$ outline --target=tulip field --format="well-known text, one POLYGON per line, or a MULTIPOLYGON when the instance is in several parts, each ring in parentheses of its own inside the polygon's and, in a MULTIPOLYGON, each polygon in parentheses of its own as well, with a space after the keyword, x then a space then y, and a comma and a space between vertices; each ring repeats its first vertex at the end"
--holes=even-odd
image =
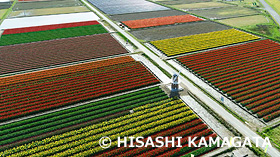
MULTIPOLYGON (((28 0, 18 0, 17 4, 0 26, 0 156, 19 157, 31 156, 46 157, 50 156, 105 157, 170 157, 225 156, 233 153, 240 154, 245 152, 250 156, 255 153, 266 154, 257 148, 233 148, 231 137, 240 135, 244 143, 249 145, 251 141, 256 144, 255 140, 246 141, 242 137, 247 137, 252 131, 276 124, 280 117, 280 44, 270 39, 246 32, 245 28, 241 30, 198 15, 191 15, 186 9, 176 9, 167 5, 174 4, 187 5, 195 0, 179 0, 174 1, 158 0, 153 1, 141 0, 134 1, 128 0, 69 0, 59 2, 28 0), (223 96, 231 99, 227 112, 219 109, 219 104, 211 102, 208 96, 213 94, 214 98, 223 96), (173 90, 176 70, 186 77, 178 79, 178 93, 173 90), (234 107, 235 118, 229 119, 234 107), (237 122, 238 119, 246 121, 249 125, 237 122), (73 12, 78 12, 64 15, 64 11, 73 12), (220 149, 226 144, 230 147, 220 149)), ((275 152, 266 148, 268 155, 275 152)), ((200 2, 207 2, 211 0, 196 0, 200 2)), ((227 98, 224 105, 228 105, 227 98)))
POLYGON ((189 55, 177 58, 177 60, 192 71, 206 80, 214 86, 245 107, 260 118, 262 118, 266 121, 270 121, 280 116, 280 81, 279 83, 280 72, 279 68, 280 64, 280 44, 267 39, 231 47, 189 55))
POLYGON ((132 136, 145 136, 143 137, 151 136, 154 138, 157 136, 182 136, 182 145, 187 146, 188 145, 187 141, 188 137, 198 137, 198 139, 203 136, 207 139, 210 137, 214 137, 218 136, 192 112, 181 100, 171 99, 166 99, 154 103, 150 103, 133 108, 134 113, 121 116, 104 122, 100 122, 92 125, 53 136, 19 146, 0 152, 0 156, 17 156, 17 157, 30 155, 35 156, 69 156, 73 155, 78 156, 112 156, 115 154, 122 156, 125 154, 127 156, 147 156, 151 155, 164 156, 178 156, 190 153, 196 150, 199 150, 196 155, 202 154, 216 147, 203 148, 187 147, 181 148, 163 147, 159 148, 145 147, 137 149, 123 147, 117 148, 117 137, 132 136), (110 136, 112 143, 110 150, 99 147, 99 139, 104 136, 110 136))
MULTIPOLYGON (((67 28, 61 28, 48 30, 44 30, 44 28, 39 26, 38 30, 43 29, 42 31, 32 31, 37 29, 31 28, 32 29, 26 28, 25 30, 27 31, 23 31, 19 28, 19 32, 25 32, 23 33, 9 34, 5 34, 1 36, 0 41, 0 46, 12 45, 17 44, 27 43, 34 42, 49 40, 65 38, 82 36, 89 35, 105 33, 107 33, 106 29, 101 25, 95 22, 94 25, 84 25, 75 27, 71 27, 63 26, 67 28)), ((17 30, 12 30, 14 31, 7 31, 10 32, 17 32, 17 30)), ((56 26, 52 27, 55 28, 56 26)))
POLYGON ((75 27, 82 26, 95 25, 99 24, 99 22, 94 20, 92 21, 75 22, 69 23, 57 24, 49 25, 37 26, 29 27, 15 28, 5 29, 2 35, 11 34, 25 33, 30 32, 43 31, 57 29, 64 28, 75 27))
POLYGON ((152 75, 141 63, 136 61, 129 56, 127 57, 121 57, 87 63, 71 66, 24 74, 0 78, 1 93, 0 114, 1 116, 0 121, 18 117, 47 110, 88 100, 102 96, 108 95, 142 87, 159 83, 159 80, 152 75))
POLYGON ((142 19, 137 20, 123 21, 121 22, 130 28, 133 29, 149 27, 152 27, 164 25, 170 25, 178 23, 184 23, 188 22, 201 21, 202 19, 189 14, 187 15, 180 15, 174 16, 160 17, 156 18, 142 19))
MULTIPOLYGON (((164 39, 168 39, 187 36, 212 32, 225 30, 230 29, 230 27, 213 22, 212 21, 202 20, 203 21, 192 22, 170 25, 164 25, 156 27, 152 27, 140 29, 132 29, 130 33, 139 39, 144 40, 147 42, 152 41, 158 41, 156 40, 163 41, 164 39)), ((176 48, 175 46, 174 44, 174 48, 176 48)))
MULTIPOLYGON (((23 139, 30 139, 25 141, 38 140, 38 135, 46 137, 63 132, 67 132, 71 129, 80 128, 81 126, 93 124, 113 118, 129 114, 128 110, 150 103, 163 100, 169 97, 158 87, 154 87, 146 89, 103 100, 76 107, 40 116, 24 120, 14 123, 7 124, 0 127, 1 130, 0 135, 0 145, 3 146, 9 147, 8 144, 14 144, 23 139)), ((0 146, 0 150, 4 150, 1 148, 0 146)))
POLYGON ((259 39, 259 37, 234 29, 230 29, 226 30, 218 31, 206 33, 187 36, 174 38, 159 40, 149 42, 152 44, 158 49, 168 56, 178 55, 181 54, 208 49, 227 45, 234 44, 247 41, 259 39))
POLYGON ((93 59, 104 57, 117 55, 124 54, 128 53, 126 49, 121 46, 109 33, 105 33, 103 34, 91 35, 79 37, 54 40, 38 42, 25 44, 21 44, 8 46, 4 46, 0 47, 0 56, 1 60, 0 65, 0 74, 4 74, 23 71, 28 70, 53 66, 75 62, 93 59))

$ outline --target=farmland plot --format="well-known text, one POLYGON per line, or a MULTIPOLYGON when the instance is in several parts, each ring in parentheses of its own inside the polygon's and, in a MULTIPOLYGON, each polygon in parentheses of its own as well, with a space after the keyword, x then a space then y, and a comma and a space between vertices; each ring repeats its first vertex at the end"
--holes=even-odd
POLYGON ((10 8, 10 7, 12 3, 13 2, 0 2, 0 11, 2 9, 6 9, 10 8))
POLYGON ((254 25, 269 24, 270 20, 266 17, 263 15, 251 15, 253 16, 249 16, 233 18, 219 20, 219 22, 229 25, 237 27, 242 27, 254 25))
POLYGON ((150 41, 172 38, 190 35, 198 34, 216 31, 230 29, 227 26, 212 22, 208 21, 197 21, 199 22, 194 22, 190 23, 180 24, 172 26, 166 26, 137 30, 131 31, 132 34, 139 39, 150 41))
POLYGON ((56 1, 51 0, 49 1, 34 1, 26 2, 22 1, 17 3, 16 4, 13 9, 14 11, 21 10, 29 10, 36 9, 53 8, 59 8, 68 7, 79 6, 83 6, 83 4, 78 0, 54 0, 56 1))
POLYGON ((135 20, 144 19, 153 18, 162 17, 171 16, 182 15, 186 15, 187 13, 175 10, 163 10, 161 11, 152 11, 148 12, 132 13, 126 14, 114 15, 110 15, 110 18, 116 21, 122 21, 135 20))
POLYGON ((121 22, 130 28, 133 29, 149 27, 152 27, 164 25, 171 25, 181 23, 193 22, 198 21, 204 20, 202 19, 194 16, 187 14, 189 15, 168 16, 166 17, 153 18, 137 20, 123 21, 121 22))
POLYGON ((24 74, 5 77, 0 78, 1 96, 3 99, 0 100, 0 121, 31 114, 59 107, 89 100, 96 98, 142 87, 159 83, 159 80, 148 71, 141 63, 136 61, 130 57, 119 57, 117 58, 109 59, 70 66, 24 74))
POLYGON ((92 25, 80 26, 76 27, 62 28, 50 30, 31 32, 22 33, 14 34, 10 34, 2 35, 0 41, 0 46, 12 45, 17 44, 27 43, 34 42, 49 40, 74 37, 89 35, 105 33, 107 33, 106 29, 101 25, 99 24, 94 24, 96 25, 92 25))
POLYGON ((37 140, 43 137, 47 137, 64 132, 85 126, 98 123, 104 121, 114 118, 129 114, 129 110, 133 109, 133 108, 142 106, 146 104, 155 102, 163 100, 169 97, 158 87, 154 87, 146 89, 103 100, 76 107, 40 116, 0 126, 1 131, 0 136, 0 145, 6 148, 0 147, 0 151, 6 149, 11 146, 7 144, 23 143, 23 142, 19 140, 28 139, 28 141, 32 141, 37 140))
MULTIPOLYGON (((1 156, 13 155, 14 156, 24 156, 28 155, 41 156, 48 156, 52 155, 59 156, 67 156, 71 155, 84 156, 112 156, 117 155, 124 156, 149 156, 154 155, 171 156, 178 156, 191 153, 189 154, 201 155, 216 147, 204 147, 200 148, 192 147, 188 147, 189 143, 187 142, 189 137, 198 137, 195 143, 198 144, 200 138, 203 137, 208 141, 210 137, 214 138, 218 136, 192 112, 181 100, 166 99, 165 100, 133 108, 134 113, 117 118, 104 122, 102 122, 86 127, 50 137, 39 141, 35 141, 27 144, 0 152, 1 156), (154 148, 150 146, 148 147, 137 148, 123 147, 117 148, 117 138, 119 135, 122 139, 125 136, 135 136, 133 137, 142 136, 144 137, 151 136, 153 140, 156 137, 160 136, 177 137, 182 136, 181 144, 185 148, 168 147, 154 148), (104 149, 99 146, 99 139, 104 136, 108 136, 112 139, 111 149, 104 149), (196 151, 195 154, 191 152, 196 151)), ((143 141, 147 141, 146 137, 143 141)))
POLYGON ((4 33, 3 31, 2 35, 11 34, 25 33, 30 32, 42 31, 58 29, 62 28, 66 28, 82 26, 95 25, 99 24, 99 22, 95 20, 91 21, 86 21, 78 22, 64 23, 48 25, 35 26, 29 27, 24 27, 16 28, 4 29, 4 33))
POLYGON ((190 10, 204 9, 217 8, 222 7, 226 7, 233 6, 228 4, 216 2, 202 2, 200 3, 195 3, 185 4, 181 4, 171 5, 172 7, 181 9, 190 10))
POLYGON ((202 10, 194 10, 189 12, 196 14, 197 15, 198 15, 209 18, 215 19, 219 19, 230 18, 242 16, 254 15, 259 14, 259 12, 253 9, 242 7, 236 7, 237 6, 233 7, 217 8, 212 9, 202 10))
POLYGON ((238 103, 245 107, 260 118, 264 119, 267 122, 280 116, 280 98, 279 93, 280 85, 279 78, 280 74, 279 70, 280 46, 279 44, 270 40, 262 40, 259 41, 221 49, 195 54, 177 58, 183 65, 190 69, 195 73, 202 77, 214 86, 224 92, 238 103))
POLYGON ((169 8, 147 1, 143 0, 132 1, 130 0, 113 0, 115 1, 107 0, 87 0, 94 5, 102 11, 107 14, 111 14, 109 15, 116 14, 122 14, 140 12, 144 12, 162 10, 169 10, 169 8))
POLYGON ((85 12, 89 12, 89 11, 86 7, 82 6, 77 6, 73 7, 69 7, 55 8, 35 9, 27 10, 23 10, 15 11, 11 12, 11 13, 8 18, 25 17, 37 16, 48 15, 65 14, 74 13, 85 12))
POLYGON ((234 44, 247 41, 259 39, 259 37, 234 29, 227 29, 229 30, 218 31, 207 33, 188 36, 175 38, 160 40, 151 42, 154 46, 168 56, 171 56, 181 54, 188 53, 201 50, 208 49, 231 44, 234 44))
POLYGON ((161 4, 172 5, 187 4, 195 3, 210 2, 213 0, 160 0, 157 2, 163 3, 161 4))
POLYGON ((72 38, 63 39, 59 40, 55 40, 40 42, 33 43, 21 45, 8 46, 0 47, 0 74, 3 74, 39 68, 80 61, 92 59, 109 56, 117 55, 127 53, 126 49, 125 49, 109 34, 103 34, 99 35, 94 35, 72 38))

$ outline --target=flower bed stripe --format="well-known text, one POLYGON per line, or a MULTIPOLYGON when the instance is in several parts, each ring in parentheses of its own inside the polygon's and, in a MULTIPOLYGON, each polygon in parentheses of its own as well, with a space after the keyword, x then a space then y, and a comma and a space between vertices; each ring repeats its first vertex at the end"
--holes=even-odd
POLYGON ((111 35, 106 33, 107 34, 102 34, 85 36, 79 37, 56 40, 45 41, 20 45, 6 46, 0 47, 0 58, 2 59, 0 63, 0 74, 3 74, 38 68, 53 66, 75 62, 104 57, 123 54, 127 53, 127 50, 120 45, 111 35))
POLYGON ((182 23, 198 21, 204 20, 203 19, 190 15, 178 15, 176 16, 171 16, 155 18, 143 19, 137 20, 123 21, 121 22, 130 28, 133 29, 139 28, 152 27, 164 25, 170 25, 178 23, 182 23))
POLYGON ((180 62, 197 74, 205 79, 215 87, 218 88, 234 99, 236 102, 240 103, 259 117, 264 119, 265 121, 269 121, 280 116, 279 113, 280 109, 278 100, 280 97, 279 93, 280 89, 279 81, 280 73, 279 67, 280 65, 280 45, 274 41, 268 40, 259 41, 221 49, 206 52, 177 58, 180 62))
POLYGON ((259 39, 260 37, 255 36, 248 33, 244 32, 234 29, 230 29, 226 30, 218 31, 206 33, 187 36, 174 38, 167 39, 155 41, 151 41, 151 45, 152 44, 158 49, 168 56, 171 56, 186 53, 213 48, 227 45, 234 44, 247 41, 259 39))
POLYGON ((15 34, 31 32, 43 31, 57 29, 63 28, 76 27, 80 26, 95 25, 99 24, 99 22, 94 20, 95 21, 85 21, 81 22, 65 23, 59 24, 47 25, 39 26, 27 27, 19 28, 5 29, 3 33, 1 34, 4 35, 11 34, 15 34))
MULTIPOLYGON (((95 98, 141 87, 158 83, 160 81, 152 75, 140 62, 133 61, 132 57, 119 57, 121 58, 111 59, 67 67, 38 72, 24 75, 14 76, 16 80, 21 80, 18 82, 4 82, 2 85, 1 92, 4 99, 1 99, 0 112, 1 120, 4 120, 42 111, 88 100, 95 98), (31 80, 30 74, 34 76, 31 80), (45 74, 52 74, 51 76, 45 74), (53 81, 58 80, 60 81, 53 82, 53 81), (75 71, 78 67, 79 70, 75 71)), ((10 81, 14 79, 9 79, 10 81)))
MULTIPOLYGON (((22 156, 31 155, 40 155, 38 156, 46 155, 48 156, 53 155, 62 156, 77 155, 98 156, 96 155, 105 156, 120 155, 126 152, 127 156, 135 156, 143 151, 145 149, 138 150, 141 152, 134 151, 124 148, 116 148, 116 140, 118 136, 124 137, 125 136, 143 136, 145 137, 150 136, 155 137, 160 135, 163 136, 181 136, 185 135, 184 140, 188 136, 214 136, 211 129, 208 129, 207 125, 202 122, 187 106, 180 100, 167 99, 162 101, 138 107, 133 109, 136 112, 118 118, 96 124, 77 130, 70 131, 63 134, 57 135, 20 146, 0 152, 0 155, 22 156), (99 147, 99 138, 106 135, 112 139, 111 151, 105 150, 99 147)), ((169 149, 163 148, 164 152, 171 151, 171 155, 175 153, 169 149)), ((155 151, 156 149, 150 150, 155 151)))
MULTIPOLYGON (((41 134, 46 133, 74 125, 94 120, 114 114, 119 112, 126 111, 125 114, 127 114, 128 110, 148 103, 152 103, 156 101, 162 100, 167 98, 167 95, 158 87, 151 88, 112 98, 104 100, 73 108, 33 118, 5 125, 0 127, 1 130, 0 135, 0 145, 8 144, 19 140, 33 137, 41 134)), ((95 123, 100 122, 96 121, 95 123)))
POLYGON ((107 33, 107 31, 103 26, 99 24, 98 24, 93 25, 81 26, 76 27, 62 28, 50 30, 40 31, 34 32, 30 32, 15 34, 10 34, 2 35, 0 41, 0 46, 12 45, 17 44, 28 43, 41 41, 58 39, 65 38, 75 37, 89 35, 107 33))

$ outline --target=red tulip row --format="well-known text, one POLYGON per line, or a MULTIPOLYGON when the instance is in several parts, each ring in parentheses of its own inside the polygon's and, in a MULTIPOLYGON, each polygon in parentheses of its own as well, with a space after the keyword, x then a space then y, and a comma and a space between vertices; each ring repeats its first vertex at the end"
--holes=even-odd
MULTIPOLYGON (((1 105, 0 103, 0 112, 2 107, 2 106, 6 106, 9 104, 13 104, 13 106, 15 106, 14 102, 18 102, 27 100, 32 98, 32 96, 37 97, 38 93, 46 93, 52 91, 52 95, 53 94, 61 93, 60 88, 66 88, 69 90, 73 89, 76 86, 82 86, 79 84, 98 84, 102 82, 100 81, 105 81, 98 78, 103 77, 107 79, 111 77, 119 77, 119 73, 121 72, 121 68, 126 68, 124 67, 119 66, 117 70, 114 68, 118 66, 117 65, 111 69, 115 71, 108 73, 111 71, 104 69, 104 71, 102 72, 98 72, 92 73, 90 70, 86 71, 87 73, 83 74, 85 72, 84 70, 82 74, 82 75, 77 76, 73 76, 69 75, 66 77, 61 79, 57 78, 58 77, 52 79, 51 81, 44 82, 41 79, 41 83, 37 84, 32 84, 28 86, 19 87, 19 86, 16 87, 9 90, 8 90, 1 95, 5 97, 5 99, 1 105), (72 87, 68 87, 67 84, 71 84, 72 83, 72 87), (79 80, 81 80, 78 82, 74 82, 72 81, 79 80), (23 93, 22 91, 27 91, 23 93)), ((134 72, 135 70, 143 68, 140 64, 135 64, 138 62, 133 62, 134 64, 130 64, 128 68, 126 65, 127 71, 123 72, 123 76, 130 75, 130 72, 134 72)))
POLYGON ((241 65, 235 66, 231 65, 227 65, 230 66, 227 68, 227 66, 224 68, 220 68, 220 70, 216 72, 214 71, 217 74, 211 75, 213 74, 207 74, 207 76, 202 75, 210 81, 217 84, 217 85, 221 84, 222 85, 227 84, 226 82, 232 83, 234 81, 230 80, 236 78, 238 79, 240 75, 241 76, 248 78, 247 73, 249 74, 256 71, 257 72, 266 67, 269 68, 277 67, 279 65, 280 61, 279 62, 276 58, 275 60, 273 55, 272 59, 267 60, 257 61, 254 63, 244 63, 241 65), (246 67, 244 67, 244 64, 246 64, 246 67))
MULTIPOLYGON (((267 94, 265 93, 276 91, 280 88, 280 84, 276 84, 274 85, 269 87, 262 85, 265 87, 259 86, 259 88, 257 89, 255 89, 255 91, 249 94, 249 93, 243 96, 238 96, 236 99, 237 102, 242 102, 247 100, 248 99, 253 98, 251 97, 256 97, 260 95, 267 94)), ((265 85, 267 85, 266 83, 265 85)))
POLYGON ((271 101, 262 105, 257 106, 253 106, 252 104, 252 106, 248 105, 247 108, 248 108, 254 113, 256 113, 261 112, 261 111, 274 106, 276 104, 280 104, 280 99, 276 99, 276 100, 271 101))
POLYGON ((81 26, 94 25, 99 24, 99 22, 94 20, 95 21, 91 21, 75 22, 69 23, 57 24, 47 25, 39 26, 25 27, 19 28, 5 29, 3 33, 3 35, 10 34, 14 34, 30 32, 42 31, 49 30, 57 29, 62 28, 76 27, 81 26))
POLYGON ((248 109, 255 113, 260 117, 265 117, 264 119, 268 121, 278 116, 279 107, 280 101, 276 100, 280 98, 279 92, 280 88, 279 80, 280 76, 280 68, 279 70, 280 62, 280 45, 277 43, 270 40, 262 40, 260 41, 254 42, 226 48, 180 57, 177 59, 184 65, 211 83, 214 87, 218 88, 240 103, 248 109))
POLYGON ((15 86, 18 86, 18 83, 27 83, 31 82, 32 83, 37 82, 33 80, 37 80, 45 78, 51 78, 51 77, 60 75, 60 76, 71 73, 80 72, 86 70, 93 69, 97 69, 101 67, 109 66, 117 64, 125 63, 134 61, 133 58, 129 57, 125 56, 127 57, 119 57, 111 59, 106 59, 92 62, 79 64, 71 66, 64 67, 47 70, 34 72, 5 77, 1 77, 0 80, 0 87, 3 88, 7 87, 9 85, 15 84, 15 86))
POLYGON ((262 61, 251 62, 249 66, 248 64, 248 67, 244 67, 241 65, 240 65, 233 67, 233 65, 230 65, 230 68, 225 68, 222 73, 218 73, 213 75, 209 74, 205 74, 205 76, 203 76, 213 83, 217 84, 218 85, 222 85, 227 84, 226 82, 230 83, 235 81, 233 79, 237 80, 241 80, 241 78, 250 78, 249 74, 253 75, 258 72, 263 73, 264 71, 268 71, 274 69, 278 67, 280 63, 280 61, 276 59, 273 58, 276 56, 273 56, 273 57, 267 60, 263 60, 262 58, 262 61), (263 64, 268 62, 269 61, 270 63, 264 66, 263 64))
POLYGON ((259 117, 263 117, 275 112, 275 111, 279 111, 280 109, 280 104, 278 104, 276 105, 261 111, 257 113, 258 118, 259 117))
MULTIPOLYGON (((204 67, 207 65, 213 65, 211 66, 221 65, 218 63, 227 63, 228 59, 226 59, 232 57, 233 61, 237 61, 239 59, 245 57, 239 56, 245 53, 247 49, 252 50, 254 50, 257 44, 260 47, 265 47, 262 49, 271 48, 269 47, 274 47, 276 46, 271 46, 271 41, 267 40, 261 40, 263 41, 251 42, 253 43, 244 44, 226 48, 209 51, 201 53, 192 54, 191 56, 184 56, 177 58, 179 60, 186 63, 186 65, 194 69, 195 70, 197 69, 196 66, 201 67, 199 66, 204 67), (211 64, 214 63, 216 64, 211 64)), ((249 56, 256 55, 254 52, 255 51, 251 51, 247 53, 252 55, 249 56)), ((214 67, 210 67, 208 68, 212 68, 214 67)))
POLYGON ((252 93, 257 89, 255 88, 262 89, 273 86, 279 83, 279 80, 271 80, 273 81, 269 80, 271 81, 265 81, 264 83, 264 81, 260 84, 259 82, 251 84, 252 85, 248 85, 244 88, 246 88, 245 92, 244 90, 240 90, 239 88, 233 90, 229 90, 231 91, 227 93, 231 95, 230 96, 234 98, 242 96, 248 94, 252 93), (269 84, 266 83, 271 83, 269 84))
MULTIPOLYGON (((102 67, 94 68, 87 68, 82 71, 72 72, 59 75, 59 73, 55 76, 43 78, 36 80, 29 80, 26 82, 19 82, 15 84, 8 85, 1 91, 3 99, 1 99, 0 112, 1 117, 0 120, 17 117, 36 112, 71 104, 118 92, 137 88, 157 83, 160 82, 139 62, 127 60, 129 62, 110 64, 102 67)), ((113 63, 115 59, 111 59, 113 63)))
POLYGON ((249 89, 250 87, 254 87, 265 84, 276 81, 278 76, 280 76, 280 74, 278 73, 267 76, 258 78, 260 77, 243 80, 238 82, 236 82, 236 84, 228 86, 224 85, 223 86, 219 86, 219 88, 228 93, 235 92, 239 89, 238 93, 239 92, 249 89))
POLYGON ((277 111, 264 117, 262 118, 267 122, 276 118, 280 116, 280 111, 277 111))

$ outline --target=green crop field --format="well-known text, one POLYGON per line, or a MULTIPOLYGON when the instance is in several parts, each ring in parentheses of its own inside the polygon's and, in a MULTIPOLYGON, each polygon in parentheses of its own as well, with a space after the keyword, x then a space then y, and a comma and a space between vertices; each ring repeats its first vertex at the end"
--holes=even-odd
POLYGON ((0 40, 0 46, 17 44, 35 42, 40 41, 51 40, 56 39, 73 37, 89 35, 105 33, 107 32, 103 26, 101 25, 91 25, 87 26, 83 26, 66 28, 43 31, 16 34, 12 34, 2 35, 2 36, 0 40))
POLYGON ((183 9, 192 9, 207 8, 220 7, 224 7, 231 6, 231 5, 223 3, 215 2, 204 2, 202 3, 195 3, 187 4, 171 5, 171 6, 176 8, 183 9))
POLYGON ((219 22, 229 25, 239 27, 254 25, 259 24, 268 24, 270 22, 269 19, 262 15, 254 15, 252 16, 247 16, 243 17, 231 18, 227 19, 219 20, 219 22))
MULTIPOLYGON (((197 15, 198 15, 209 18, 217 19, 221 19, 237 17, 242 16, 251 15, 255 15, 261 13, 253 9, 242 7, 238 7, 234 6, 236 7, 227 7, 217 8, 202 10, 194 10, 189 12, 196 14, 197 15)), ((240 21, 235 21, 238 22, 240 21)))
POLYGON ((237 0, 235 1, 228 1, 225 3, 234 4, 240 6, 255 7, 259 6, 260 4, 258 0, 245 0, 243 1, 237 0))
POLYGON ((265 131, 265 134, 271 138, 275 143, 276 144, 280 147, 280 126, 277 127, 267 131, 265 131))
POLYGON ((0 19, 2 19, 2 17, 6 12, 8 9, 1 9, 0 12, 0 19))
POLYGON ((277 12, 280 16, 280 1, 278 0, 264 0, 277 12))

